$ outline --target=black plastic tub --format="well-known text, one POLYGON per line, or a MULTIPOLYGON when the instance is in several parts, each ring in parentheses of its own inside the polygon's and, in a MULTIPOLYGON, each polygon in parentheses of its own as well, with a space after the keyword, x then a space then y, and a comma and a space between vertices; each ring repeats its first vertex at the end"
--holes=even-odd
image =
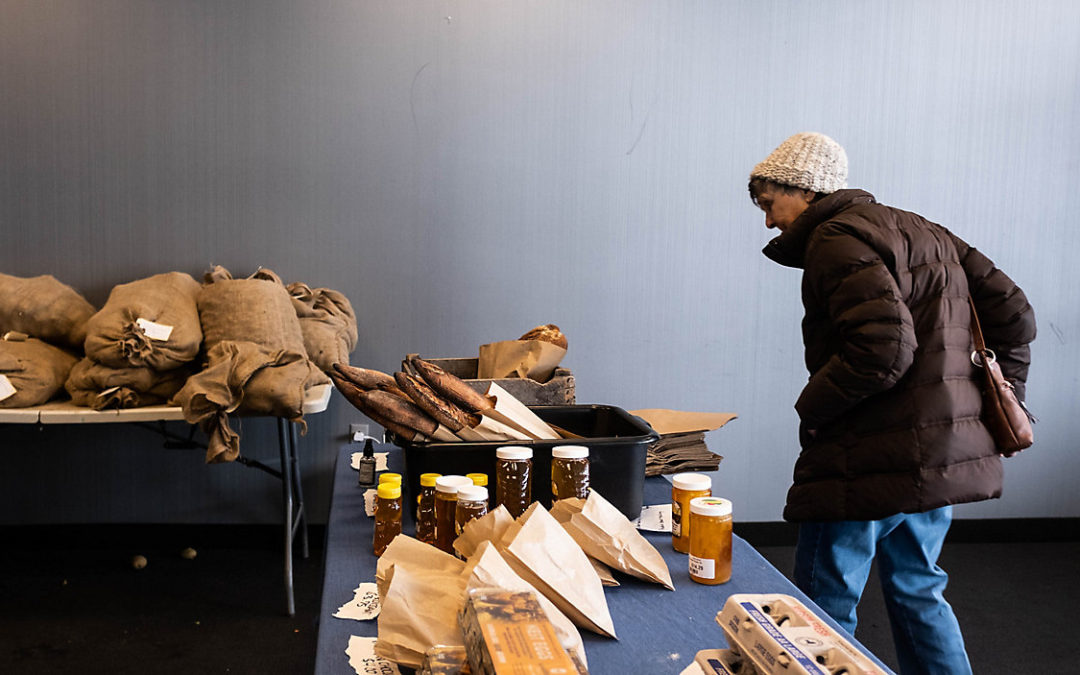
MULTIPOLYGON (((533 449, 532 482, 532 498, 547 507, 551 505, 550 473, 551 449, 565 444, 584 445, 590 449, 590 481, 593 488, 631 520, 641 515, 647 448, 660 437, 646 422, 615 406, 590 404, 581 405, 528 406, 544 421, 585 438, 536 441, 448 442, 404 442, 396 437, 392 440, 404 450, 405 470, 406 504, 414 504, 419 490, 419 478, 422 473, 461 474, 477 472, 488 474, 493 499, 496 448, 509 445, 527 447, 533 449)), ((413 509, 405 508, 411 518, 413 509)))

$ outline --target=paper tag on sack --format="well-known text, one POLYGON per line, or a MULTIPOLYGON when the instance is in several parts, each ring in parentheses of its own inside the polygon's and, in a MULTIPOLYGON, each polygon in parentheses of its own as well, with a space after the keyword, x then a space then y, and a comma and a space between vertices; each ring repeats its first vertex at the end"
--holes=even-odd
MULTIPOLYGON (((374 456, 376 463, 375 471, 380 472, 387 471, 388 452, 375 452, 374 456)), ((362 452, 355 452, 351 454, 351 468, 358 471, 360 459, 362 456, 362 452)))
POLYGON ((375 509, 375 503, 377 495, 377 489, 366 489, 364 493, 365 511, 367 516, 374 517, 375 509))
POLYGON ((363 582, 354 591, 354 598, 340 607, 332 616, 339 618, 358 620, 368 620, 376 618, 379 614, 380 608, 377 586, 374 582, 363 582))
POLYGON ((14 395, 17 391, 6 375, 0 374, 0 402, 14 395))
POLYGON ((640 530, 659 532, 671 532, 672 516, 672 508, 671 504, 663 504, 659 505, 647 505, 642 507, 640 517, 632 523, 640 530))
POLYGON ((396 664, 376 656, 374 650, 376 638, 372 637, 366 637, 350 636, 348 645, 345 651, 350 665, 358 675, 400 675, 400 671, 396 664))
POLYGON ((148 338, 159 341, 167 341, 170 337, 173 330, 173 326, 156 323, 143 318, 138 318, 135 323, 141 328, 148 338))

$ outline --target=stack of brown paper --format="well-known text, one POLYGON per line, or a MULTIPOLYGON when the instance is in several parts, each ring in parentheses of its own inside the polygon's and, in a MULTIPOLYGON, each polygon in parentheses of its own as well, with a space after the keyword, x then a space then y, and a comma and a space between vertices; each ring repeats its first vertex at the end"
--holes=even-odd
POLYGON ((646 462, 646 476, 651 476, 689 471, 716 471, 723 456, 709 451, 705 437, 706 432, 718 429, 738 416, 733 413, 690 412, 662 409, 642 409, 628 412, 647 421, 660 435, 660 439, 648 448, 646 462))
POLYGON ((529 591, 534 593, 555 630, 560 643, 567 651, 576 656, 582 664, 587 664, 584 646, 579 632, 572 622, 546 597, 516 573, 499 553, 492 541, 485 541, 480 543, 461 574, 466 580, 466 591, 476 588, 495 587, 510 591, 529 591))
POLYGON ((546 596, 577 625, 602 635, 616 637, 601 581, 582 549, 542 505, 535 501, 505 532, 499 546, 507 561, 516 572, 546 596))
POLYGON ((466 559, 471 559, 482 543, 487 542, 499 542, 507 528, 515 521, 504 505, 500 505, 479 518, 469 521, 453 544, 454 550, 466 559))
POLYGON ((599 494, 596 490, 592 490, 587 500, 573 499, 560 500, 552 507, 552 514, 561 524, 587 555, 615 569, 644 580, 661 584, 669 589, 674 590, 669 570, 661 554, 645 539, 622 513, 599 494))
POLYGON ((399 664, 415 668, 421 667, 426 650, 434 645, 464 645, 464 640, 456 617, 463 606, 466 580, 462 575, 465 563, 429 545, 404 535, 399 535, 391 543, 377 563, 376 578, 382 607, 378 620, 378 637, 375 644, 376 655, 399 664))

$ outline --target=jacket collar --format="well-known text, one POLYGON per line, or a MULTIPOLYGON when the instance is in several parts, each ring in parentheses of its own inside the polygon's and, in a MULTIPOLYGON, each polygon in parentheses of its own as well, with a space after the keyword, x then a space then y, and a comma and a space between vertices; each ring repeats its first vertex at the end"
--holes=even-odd
POLYGON ((857 189, 844 189, 831 193, 812 203, 808 207, 787 230, 774 238, 764 247, 763 252, 770 259, 782 265, 801 269, 804 265, 805 251, 808 239, 815 228, 845 209, 858 204, 876 203, 874 196, 868 192, 857 189))

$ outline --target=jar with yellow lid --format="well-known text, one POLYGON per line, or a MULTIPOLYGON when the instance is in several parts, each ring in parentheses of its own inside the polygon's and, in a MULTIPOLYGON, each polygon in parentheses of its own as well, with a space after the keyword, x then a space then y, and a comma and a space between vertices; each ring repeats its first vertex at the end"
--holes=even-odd
POLYGON ((675 551, 688 554, 690 546, 690 515, 689 508, 690 500, 699 497, 711 496, 711 480, 709 476, 701 473, 682 473, 673 475, 672 482, 672 545, 675 551))
POLYGON ((689 559, 689 573, 691 580, 701 584, 712 585, 724 583, 730 580, 732 563, 732 503, 726 499, 714 497, 698 497, 690 500, 690 519, 691 525, 689 559))
POLYGON ((401 533, 402 519, 402 501, 400 485, 385 481, 378 486, 376 495, 375 504, 373 542, 373 552, 375 556, 381 556, 393 539, 401 533))
POLYGON ((416 524, 416 537, 419 541, 433 545, 435 544, 435 481, 442 474, 434 473, 423 473, 420 477, 420 493, 417 497, 416 524))

